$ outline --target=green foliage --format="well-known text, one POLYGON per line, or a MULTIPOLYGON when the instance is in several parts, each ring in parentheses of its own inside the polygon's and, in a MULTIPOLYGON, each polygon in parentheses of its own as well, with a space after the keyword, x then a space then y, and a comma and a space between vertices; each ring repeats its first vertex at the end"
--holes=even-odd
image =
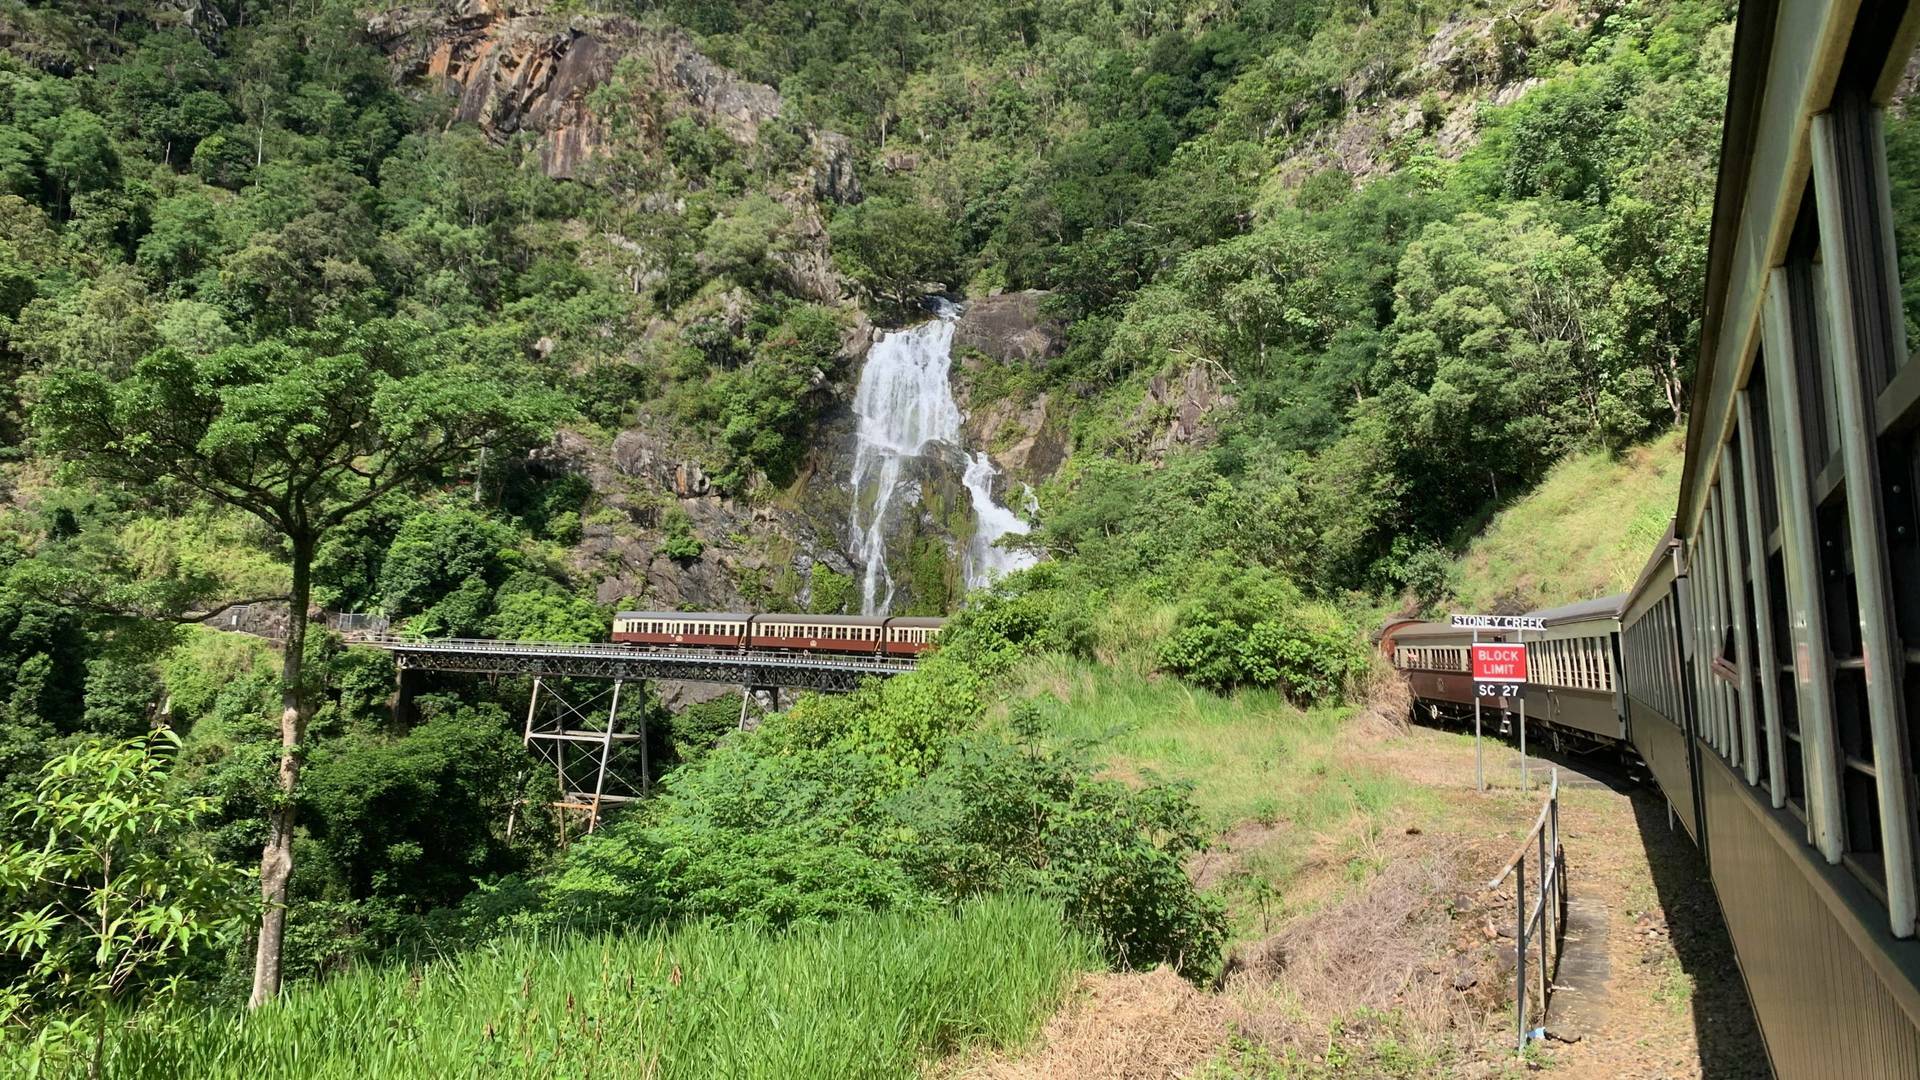
POLYGON ((854 579, 852 575, 839 573, 823 565, 816 564, 810 572, 808 612, 819 614, 845 614, 854 600, 854 579))
POLYGON ((684 509, 676 504, 670 507, 664 516, 664 535, 660 552, 677 561, 688 562, 699 559, 704 550, 704 543, 693 533, 691 518, 684 509))
POLYGON ((499 585, 518 562, 515 533, 510 527, 465 507, 451 506, 421 511, 403 522, 386 552, 379 575, 379 592, 386 610, 396 617, 428 612, 428 620, 454 633, 478 631, 478 612, 459 616, 437 610, 458 594, 467 581, 479 581, 486 592, 499 585))
POLYGON ((896 784, 884 762, 870 756, 819 748, 768 756, 728 748, 670 775, 647 813, 623 818, 572 849, 564 867, 544 884, 545 910, 558 919, 583 915, 625 921, 714 918, 770 923, 817 922, 870 910, 926 906, 897 860, 888 858, 889 824, 882 802, 896 784))
POLYGON ((1198 892, 1182 861, 1205 842, 1186 788, 1153 784, 1136 789, 1111 779, 1097 779, 1087 745, 1052 746, 1043 737, 1037 712, 1018 711, 1010 723, 1014 739, 986 735, 960 741, 924 787, 909 794, 902 814, 917 844, 910 858, 918 877, 938 892, 952 896, 1007 889, 1031 890, 1061 900, 1069 918, 1099 937, 1111 962, 1124 967, 1169 963, 1190 978, 1207 979, 1216 970, 1224 937, 1224 907, 1218 899, 1198 892))
POLYGON ((604 639, 611 621, 611 612, 588 596, 569 592, 549 579, 523 571, 514 574, 501 585, 493 597, 494 611, 487 623, 488 636, 509 640, 588 642, 604 639))
POLYGON ((746 365, 718 375, 705 390, 728 456, 728 469, 718 478, 723 487, 739 491, 757 474, 779 487, 791 480, 805 450, 805 438, 818 406, 818 392, 838 370, 840 345, 838 320, 826 309, 805 303, 789 307, 778 325, 771 329, 746 365))
POLYGON ((469 918, 487 926, 537 927, 579 917, 601 920, 719 919, 781 925, 839 919, 870 910, 925 910, 962 898, 1012 889, 1060 898, 1072 919, 1098 936, 1116 965, 1173 964, 1198 979, 1218 964, 1223 925, 1220 905, 1196 890, 1181 861, 1202 840, 1186 790, 1154 784, 1137 789, 1103 778, 1083 746, 1051 746, 1032 724, 1016 725, 1011 733, 982 729, 984 668, 1000 668, 1030 637, 1004 606, 990 619, 974 625, 958 649, 943 649, 909 673, 840 697, 811 696, 667 776, 653 801, 572 848, 563 866, 536 882, 532 898, 500 910, 485 897, 469 904, 469 918))
POLYGON ((1317 704, 1337 701, 1366 663, 1357 626, 1326 605, 1305 600, 1295 586, 1267 570, 1216 566, 1199 573, 1193 589, 1179 609, 1173 631, 1161 650, 1161 662, 1170 670, 1202 686, 1220 690, 1242 687, 1277 687, 1298 703, 1317 704))
POLYGON ((416 910, 452 902, 467 893, 473 879, 512 868, 513 862, 499 833, 517 796, 516 778, 525 772, 526 753, 506 713, 496 706, 454 708, 435 715, 397 738, 370 731, 328 741, 308 761, 300 797, 312 840, 323 860, 315 869, 335 879, 318 888, 310 881, 308 889, 336 897, 392 896, 402 899, 416 910))
POLYGON ((197 827, 212 808, 210 799, 178 797, 168 790, 168 774, 179 739, 165 728, 118 744, 92 739, 49 761, 33 794, 17 796, 10 805, 14 840, 0 851, 0 892, 11 915, 0 927, 0 947, 22 964, 0 991, 0 1014, 9 1028, 30 1023, 38 1026, 24 1056, 43 1062, 72 1055, 99 1076, 111 1014, 131 999, 178 994, 183 960, 237 937, 241 919, 249 912, 245 874, 215 858, 197 838, 197 827))

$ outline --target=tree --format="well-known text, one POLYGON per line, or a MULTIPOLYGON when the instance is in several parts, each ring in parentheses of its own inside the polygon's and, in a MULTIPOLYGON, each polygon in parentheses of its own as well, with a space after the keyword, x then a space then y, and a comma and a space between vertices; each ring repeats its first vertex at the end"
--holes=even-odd
POLYGON ((310 708, 303 663, 315 551, 329 530, 391 492, 412 489, 472 462, 483 447, 507 452, 540 439, 559 414, 559 402, 548 390, 514 383, 512 373, 435 355, 434 342, 408 323, 373 323, 329 349, 272 341, 195 355, 168 346, 149 354, 120 380, 76 364, 48 371, 38 386, 35 422, 47 446, 101 478, 138 487, 178 485, 254 514, 284 542, 290 563, 289 632, 282 648, 279 788, 261 861, 263 913, 251 1004, 257 1006, 278 994, 295 821, 295 796, 310 708))
POLYGON ((35 792, 18 796, 11 807, 27 838, 0 852, 0 891, 12 913, 0 929, 0 946, 25 960, 24 974, 10 986, 0 987, 0 1020, 15 1018, 30 1008, 69 1010, 69 1017, 54 1017, 42 1026, 42 1039, 88 1039, 87 1075, 100 1077, 109 1016, 119 999, 143 988, 166 994, 174 985, 166 970, 196 948, 237 933, 245 916, 245 875, 194 841, 198 824, 213 808, 210 797, 180 798, 168 791, 168 773, 179 738, 165 728, 117 744, 93 739, 46 764, 35 792))
POLYGON ((117 181, 120 163, 113 141, 103 121, 96 115, 83 109, 72 109, 61 115, 46 154, 46 169, 56 182, 61 205, 69 208, 74 194, 106 188, 117 181))
POLYGON ((958 271, 959 258, 948 217, 936 209, 918 202, 905 202, 877 196, 855 206, 841 208, 832 220, 831 235, 834 255, 841 268, 884 299, 905 308, 928 282, 950 282, 958 271))

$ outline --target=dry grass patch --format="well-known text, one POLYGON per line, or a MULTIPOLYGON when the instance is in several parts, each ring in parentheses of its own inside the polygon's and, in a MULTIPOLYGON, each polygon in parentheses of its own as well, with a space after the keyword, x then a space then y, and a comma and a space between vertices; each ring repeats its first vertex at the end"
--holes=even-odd
POLYGON ((1069 1005, 1048 1024, 1037 1052, 1023 1056, 980 1058, 935 1074, 979 1080, 1017 1080, 1072 1077, 1102 1080, 1140 1080, 1183 1075, 1205 1064, 1229 1042, 1238 1016, 1235 1004, 1225 997, 1201 990, 1164 967, 1147 972, 1094 974, 1084 978, 1069 1005))

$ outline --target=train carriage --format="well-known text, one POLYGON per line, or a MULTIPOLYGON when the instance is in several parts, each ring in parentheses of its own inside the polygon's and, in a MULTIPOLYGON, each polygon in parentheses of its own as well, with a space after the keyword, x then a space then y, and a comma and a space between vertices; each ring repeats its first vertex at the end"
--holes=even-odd
POLYGON ((757 614, 702 612, 625 611, 615 614, 612 636, 613 642, 651 648, 688 648, 759 649, 788 652, 821 652, 835 654, 868 654, 901 657, 914 657, 934 647, 945 620, 937 617, 895 616, 851 616, 784 613, 757 614))
POLYGON ((1674 528, 1670 526, 1627 595, 1621 611, 1620 649, 1628 732, 1634 749, 1667 797, 1675 817, 1697 844, 1703 839, 1698 825, 1695 748, 1691 735, 1692 691, 1687 652, 1691 644, 1680 616, 1687 581, 1674 528))
POLYGON ((1522 692, 1529 724, 1543 724, 1556 742, 1568 737, 1588 744, 1619 745, 1626 741, 1626 723, 1617 642, 1619 612, 1624 593, 1531 613, 1545 629, 1519 635, 1528 652, 1529 678, 1522 692))
POLYGON ((1709 254, 1702 347, 1675 528, 1630 595, 1624 618, 1631 734, 1705 856, 1773 1066, 1781 1076, 1920 1076, 1920 962, 1913 728, 1920 720, 1920 502, 1920 366, 1909 353, 1920 297, 1920 177, 1890 172, 1890 163, 1920 160, 1920 126, 1904 119, 1915 102, 1920 3, 1862 4, 1808 1, 1742 5, 1709 254))
MULTIPOLYGON (((1389 621, 1380 634, 1380 649, 1389 662, 1406 677, 1417 706, 1426 710, 1429 719, 1463 719, 1472 716, 1476 700, 1471 670, 1470 651, 1473 642, 1496 643, 1511 640, 1512 631, 1461 629, 1442 624, 1410 620, 1389 621)), ((1517 706, 1517 699, 1485 698, 1479 704, 1497 715, 1517 706)))
POLYGON ((757 649, 875 653, 884 651, 884 631, 887 620, 883 617, 791 614, 765 614, 754 617, 748 646, 757 649))
POLYGON ((612 637, 613 642, 663 647, 741 648, 745 646, 751 615, 742 613, 700 612, 627 611, 615 613, 612 637))

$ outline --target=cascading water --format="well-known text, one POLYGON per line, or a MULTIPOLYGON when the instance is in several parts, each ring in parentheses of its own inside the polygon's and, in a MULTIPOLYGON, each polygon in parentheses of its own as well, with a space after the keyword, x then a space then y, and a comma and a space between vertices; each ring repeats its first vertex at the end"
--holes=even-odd
POLYGON ((915 503, 918 482, 902 478, 909 460, 932 456, 964 466, 962 481, 969 492, 977 527, 966 548, 962 571, 968 588, 987 583, 992 577, 1032 564, 1032 556, 995 547, 993 542, 1010 533, 1026 533, 1028 524, 992 498, 992 483, 997 472, 985 452, 966 455, 962 446, 962 417, 949 385, 950 349, 959 308, 940 301, 933 320, 900 332, 883 335, 870 350, 855 396, 856 448, 852 477, 851 554, 866 567, 862 583, 862 611, 870 615, 890 610, 896 589, 886 564, 886 538, 899 506, 915 503))
POLYGON ((969 491, 977 527, 970 543, 965 569, 968 588, 975 587, 1012 571, 1032 565, 1034 559, 1030 553, 997 547, 995 542, 1007 534, 1027 534, 1030 526, 1010 509, 995 502, 992 496, 992 481, 998 473, 986 452, 980 451, 973 454, 963 475, 963 483, 969 491))

